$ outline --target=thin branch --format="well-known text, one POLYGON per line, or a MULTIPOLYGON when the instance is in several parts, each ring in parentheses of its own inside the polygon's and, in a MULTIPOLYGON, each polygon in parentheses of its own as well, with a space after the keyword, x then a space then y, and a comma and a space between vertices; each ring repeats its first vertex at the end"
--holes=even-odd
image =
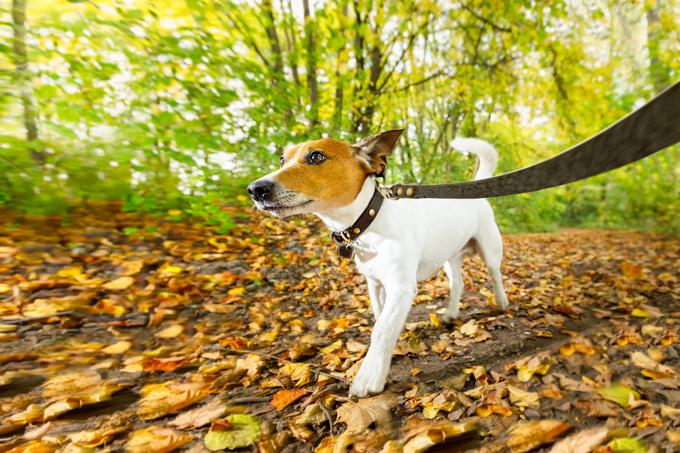
POLYGON ((412 82, 395 89, 387 91, 380 93, 395 93, 403 91, 415 86, 421 85, 427 82, 440 76, 445 75, 444 71, 440 69, 436 71, 430 75, 422 79, 415 82, 412 82))
POLYGON ((467 5, 463 4, 462 7, 467 11, 474 17, 495 30, 501 32, 509 33, 512 32, 512 28, 503 27, 493 22, 489 19, 475 12, 472 8, 467 5))

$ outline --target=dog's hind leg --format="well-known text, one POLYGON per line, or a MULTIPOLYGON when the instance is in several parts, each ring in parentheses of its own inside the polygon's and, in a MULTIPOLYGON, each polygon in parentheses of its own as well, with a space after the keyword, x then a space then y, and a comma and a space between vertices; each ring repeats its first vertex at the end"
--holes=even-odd
POLYGON ((373 313, 376 320, 378 319, 383 308, 385 301, 385 289, 383 285, 377 280, 367 277, 366 278, 367 284, 369 297, 371 304, 371 309, 373 313))
POLYGON ((446 312, 443 317, 444 322, 450 322, 459 317, 459 305, 463 290, 463 281, 461 269, 464 253, 462 252, 444 264, 444 269, 449 282, 450 292, 450 300, 446 312))
POLYGON ((483 225, 480 229, 479 234, 476 238, 477 248, 491 275, 496 303, 500 310, 505 310, 508 306, 508 300, 503 286, 501 270, 500 269, 501 265, 503 248, 501 235, 497 225, 493 222, 483 225))

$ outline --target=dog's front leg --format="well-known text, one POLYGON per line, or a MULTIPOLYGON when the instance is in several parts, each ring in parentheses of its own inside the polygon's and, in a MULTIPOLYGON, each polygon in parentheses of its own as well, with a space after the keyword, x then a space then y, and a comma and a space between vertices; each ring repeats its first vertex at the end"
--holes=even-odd
POLYGON ((407 283, 408 279, 396 279, 385 283, 385 290, 386 296, 385 305, 378 318, 371 335, 371 343, 367 353, 352 384, 349 392, 351 396, 362 397, 381 392, 384 388, 390 366, 392 355, 401 331, 404 325, 412 303, 417 291, 415 278, 412 283, 407 283))
POLYGON ((385 290, 383 285, 377 280, 367 277, 366 276, 369 297, 371 304, 371 309, 373 313, 375 320, 377 321, 383 308, 385 301, 385 290))

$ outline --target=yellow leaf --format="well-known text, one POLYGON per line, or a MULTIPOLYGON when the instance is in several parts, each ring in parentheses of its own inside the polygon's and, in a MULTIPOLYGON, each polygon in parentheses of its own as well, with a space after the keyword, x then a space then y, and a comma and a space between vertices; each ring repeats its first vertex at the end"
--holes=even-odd
POLYGON ((290 377, 298 388, 310 382, 311 378, 311 367, 309 364, 301 363, 286 363, 280 370, 280 375, 290 377))
POLYGON ((174 338, 181 334, 184 330, 183 326, 179 324, 174 324, 170 326, 163 329, 155 334, 156 337, 165 339, 174 338))
POLYGON ((102 383, 102 379, 98 371, 87 369, 82 370, 66 372, 58 375, 50 379, 43 384, 43 389, 42 393, 45 398, 52 399, 69 396, 85 392, 102 383))
POLYGON ((636 308, 631 311, 631 315, 635 317, 646 318, 651 317, 651 315, 647 312, 646 311, 639 308, 636 308))
POLYGON ((437 422, 426 422, 408 430, 405 437, 409 440, 404 445, 402 450, 395 449, 395 451, 403 451, 403 453, 418 453, 426 451, 434 446, 445 442, 448 440, 476 430, 477 426, 474 422, 454 423, 447 421, 441 421, 437 422))
POLYGON ((320 349, 320 352, 324 354, 329 354, 337 351, 342 348, 343 344, 343 340, 340 339, 325 347, 320 349))
POLYGON ((132 347, 132 342, 124 340, 123 341, 119 341, 102 349, 102 352, 109 354, 121 354, 127 351, 132 347))
POLYGON ((84 293, 73 296, 67 296, 60 298, 42 299, 42 298, 34 300, 33 302, 25 306, 22 311, 23 315, 27 317, 32 317, 49 316, 64 311, 76 310, 88 306, 95 294, 93 293, 84 293))
POLYGON ((546 419, 542 420, 520 423, 516 424, 508 430, 508 438, 505 444, 512 453, 528 452, 542 445, 551 442, 569 429, 571 425, 560 420, 546 419))
POLYGON ((550 363, 544 363, 533 365, 530 362, 526 364, 519 367, 517 374, 518 379, 522 382, 528 382, 533 376, 535 374, 545 375, 550 368, 550 363))
POLYGON ((428 402, 423 405, 423 416, 428 419, 432 419, 436 418, 440 411, 450 412, 456 407, 456 402, 453 400, 450 401, 445 398, 440 398, 438 397, 428 402))
POLYGON ((337 409, 337 420, 347 425, 346 433, 355 434, 362 432, 370 425, 374 423, 379 425, 388 421, 391 419, 391 408, 397 404, 398 400, 398 396, 390 393, 384 393, 374 397, 362 399, 357 402, 348 401, 337 409))
POLYGON ((509 394, 509 398, 512 403, 519 407, 539 407, 539 403, 540 395, 535 392, 530 392, 511 385, 507 387, 509 394))
POLYGON ((471 319, 460 327, 460 332, 465 335, 467 336, 471 336, 471 337, 476 335, 479 329, 478 325, 474 319, 471 319))
POLYGON ((146 453, 150 452, 159 453, 163 453, 170 452, 184 445, 192 440, 192 436, 173 429, 157 426, 151 426, 136 431, 131 434, 126 445, 126 450, 130 453, 146 453))
POLYGON ((30 441, 19 445, 15 447, 5 451, 5 453, 52 453, 57 451, 60 445, 49 442, 45 440, 32 440, 30 441))
POLYGON ((213 425, 204 438, 204 444, 210 451, 220 451, 226 449, 233 449, 245 447, 253 444, 257 438, 260 432, 260 422, 258 418, 249 414, 234 414, 227 417, 225 421, 229 424, 229 429, 214 429, 213 425))
POLYGON ((88 431, 84 431, 68 434, 68 438, 76 445, 87 448, 94 448, 108 442, 116 435, 125 432, 130 427, 129 424, 124 424, 119 426, 107 427, 88 431))
POLYGON ((75 278, 83 275, 82 271, 82 267, 77 266, 79 267, 69 267, 63 268, 58 271, 56 275, 59 277, 68 278, 75 278))
POLYGON ((228 295, 234 296, 235 295, 240 295, 244 294, 245 288, 243 287, 235 287, 237 288, 233 288, 228 291, 228 295))
POLYGON ((133 278, 129 276, 123 276, 109 282, 102 287, 108 290, 122 290, 126 289, 131 286, 134 282, 133 278))
POLYGON ((182 211, 176 209, 172 209, 168 211, 168 215, 173 216, 180 216, 182 213, 182 211))
POLYGON ((183 383, 172 381, 162 383, 156 384, 148 384, 141 389, 142 397, 138 405, 137 413, 142 419, 147 420, 158 418, 170 413, 174 413, 208 396, 208 390, 204 384, 191 382, 183 383))

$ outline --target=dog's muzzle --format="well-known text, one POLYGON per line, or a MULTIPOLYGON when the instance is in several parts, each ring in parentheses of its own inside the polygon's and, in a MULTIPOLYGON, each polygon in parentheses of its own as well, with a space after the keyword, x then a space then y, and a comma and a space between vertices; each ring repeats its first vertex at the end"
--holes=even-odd
POLYGON ((274 187, 274 183, 270 180, 265 179, 261 179, 253 182, 247 188, 248 192, 251 196, 254 201, 265 201, 271 198, 273 191, 274 187))

